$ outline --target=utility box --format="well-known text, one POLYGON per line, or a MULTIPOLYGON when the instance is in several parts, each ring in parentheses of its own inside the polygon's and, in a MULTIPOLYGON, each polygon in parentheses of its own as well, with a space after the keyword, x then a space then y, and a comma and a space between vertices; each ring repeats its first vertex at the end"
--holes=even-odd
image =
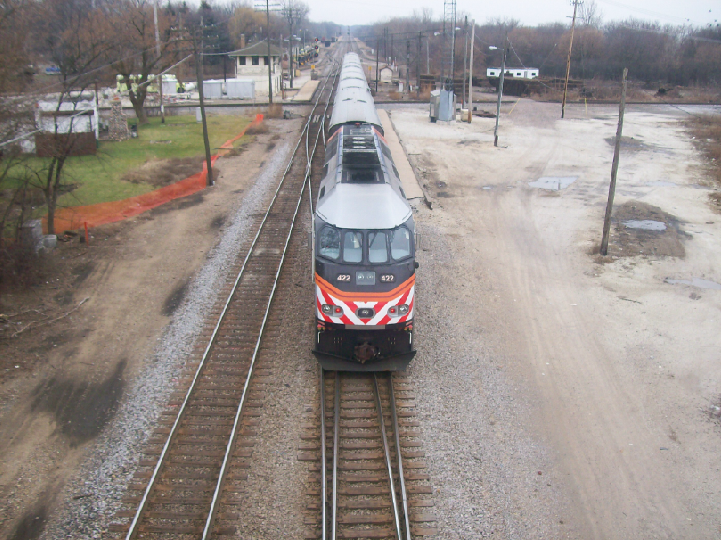
POLYGON ((239 99, 255 99, 255 81, 247 79, 228 79, 226 83, 226 93, 228 98, 239 99))
POLYGON ((222 81, 218 80, 203 81, 203 93, 205 99, 217 99, 222 97, 222 81))
POLYGON ((453 92, 449 90, 431 90, 430 107, 430 119, 432 123, 439 121, 449 122, 455 120, 455 96, 453 92))
POLYGON ((178 83, 177 79, 175 75, 167 74, 162 75, 162 88, 164 96, 169 96, 178 94, 178 83))

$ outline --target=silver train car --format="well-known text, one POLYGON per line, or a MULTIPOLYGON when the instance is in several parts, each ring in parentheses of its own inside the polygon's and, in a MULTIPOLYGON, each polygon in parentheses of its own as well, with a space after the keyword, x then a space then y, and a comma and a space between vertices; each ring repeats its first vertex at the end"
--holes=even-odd
POLYGON ((383 134, 382 125, 375 109, 374 100, 369 87, 358 55, 354 53, 349 53, 344 56, 340 77, 334 100, 333 110, 330 121, 329 130, 331 134, 341 126, 351 123, 366 123, 371 124, 383 134))
MULTIPOLYGON (((324 369, 356 371, 392 371, 405 369, 414 356, 413 329, 415 298, 415 227, 411 208, 407 200, 389 149, 376 122, 350 121, 337 124, 327 143, 323 176, 318 193, 315 217, 315 264, 316 324, 314 353, 324 369)), ((378 118, 372 106, 372 117, 367 109, 360 110, 351 103, 351 111, 338 110, 350 104, 341 98, 334 106, 336 118, 348 118, 359 112, 374 121, 378 118)))

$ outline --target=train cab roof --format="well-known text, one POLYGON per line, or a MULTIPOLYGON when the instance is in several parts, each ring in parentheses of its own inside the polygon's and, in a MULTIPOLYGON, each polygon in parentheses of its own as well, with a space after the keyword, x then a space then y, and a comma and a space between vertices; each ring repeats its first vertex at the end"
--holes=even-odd
POLYGON ((346 125, 329 139, 326 154, 326 175, 321 183, 317 206, 317 214, 324 221, 340 228, 361 229, 392 229, 408 221, 413 214, 406 199, 388 148, 377 130, 371 124, 358 125, 346 125))

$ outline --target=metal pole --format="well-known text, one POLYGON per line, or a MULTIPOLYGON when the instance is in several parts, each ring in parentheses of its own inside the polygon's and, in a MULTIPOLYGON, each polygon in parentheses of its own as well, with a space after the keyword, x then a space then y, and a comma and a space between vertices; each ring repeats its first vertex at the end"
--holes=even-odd
POLYGON ((505 71, 506 53, 507 47, 507 32, 504 36, 502 63, 499 85, 498 89, 497 108, 497 112, 494 133, 494 146, 498 147, 498 131, 500 112, 503 90, 504 79, 505 71))
POLYGON ((575 24, 578 2, 578 0, 574 0, 574 8, 571 31, 569 47, 568 55, 567 60, 567 66, 565 79, 563 96, 562 101, 562 118, 564 118, 565 112, 565 107, 567 96, 567 92, 570 72, 570 68, 572 48, 574 34, 575 24))
MULTIPOLYGON (((158 22, 157 7, 157 3, 154 7, 154 21, 155 31, 156 53, 157 58, 160 59, 161 55, 161 51, 160 42, 158 22)), ((162 73, 158 76, 160 77, 159 88, 160 105, 161 119, 161 123, 165 123, 164 113, 163 94, 162 73)))
POLYGON ((270 30, 269 7, 269 0, 266 0, 266 8, 267 46, 267 50, 268 54, 267 58, 268 66, 268 72, 269 104, 273 103, 272 75, 272 65, 270 42, 270 30))
POLYGON ((468 42, 467 26, 468 26, 467 16, 466 15, 464 26, 464 37, 465 41, 464 54, 464 65, 463 80, 462 103, 462 105, 465 100, 465 94, 466 88, 465 77, 467 66, 468 42))
POLYGON ((472 28, 471 41, 470 56, 469 71, 468 94, 468 121, 470 124, 472 120, 473 98, 472 94, 473 90, 472 80, 473 62, 474 43, 475 24, 475 20, 472 20, 472 28))
POLYGON ((376 62, 375 91, 376 95, 378 91, 378 81, 379 75, 378 71, 379 69, 379 50, 380 46, 379 39, 377 39, 376 42, 376 62))
POLYGON ((608 251, 608 246, 610 231, 612 209, 614 200, 620 151, 620 147, 625 109, 625 103, 627 84, 627 77, 628 69, 624 67, 623 75, 621 101, 619 111, 619 118, 616 137, 615 141, 614 154, 612 165, 611 179, 607 204, 604 221, 602 241, 600 251, 601 255, 606 256, 608 251))
POLYGON ((430 74, 430 68, 429 49, 429 45, 430 37, 428 37, 426 41, 427 64, 426 67, 426 74, 430 74))

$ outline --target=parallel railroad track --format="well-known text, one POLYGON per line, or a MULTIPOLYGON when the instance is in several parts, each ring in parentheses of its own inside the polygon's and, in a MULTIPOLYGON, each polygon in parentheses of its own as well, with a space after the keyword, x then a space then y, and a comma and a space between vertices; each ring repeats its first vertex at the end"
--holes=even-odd
POLYGON ((252 453, 253 426, 264 398, 263 386, 269 371, 265 368, 254 374, 254 368, 293 228, 306 190, 309 186, 314 155, 324 133, 326 116, 338 71, 334 66, 319 90, 311 111, 275 194, 223 303, 217 308, 218 323, 200 336, 207 340, 185 393, 177 399, 177 412, 165 416, 164 426, 157 430, 135 476, 139 483, 129 487, 132 493, 124 499, 128 506, 116 514, 116 522, 111 530, 127 540, 135 538, 157 539, 178 538, 205 539, 234 533, 233 527, 215 526, 216 520, 226 523, 238 517, 230 510, 238 492, 224 492, 225 484, 235 486, 244 479, 252 453))

